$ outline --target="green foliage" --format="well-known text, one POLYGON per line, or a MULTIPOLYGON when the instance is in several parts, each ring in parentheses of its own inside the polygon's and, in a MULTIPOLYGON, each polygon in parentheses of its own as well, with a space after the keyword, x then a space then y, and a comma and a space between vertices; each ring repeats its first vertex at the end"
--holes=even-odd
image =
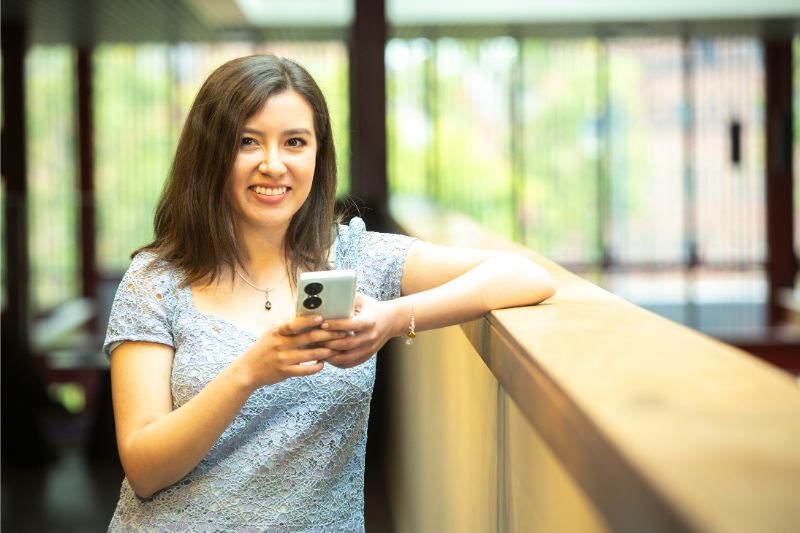
POLYGON ((147 243, 152 237, 152 218, 156 201, 168 172, 174 150, 177 128, 173 121, 175 115, 173 82, 169 67, 169 47, 165 45, 123 45, 102 45, 94 53, 94 67, 95 165, 98 232, 97 249, 99 267, 104 271, 117 272, 126 269, 132 250, 147 243))
POLYGON ((461 210, 507 238, 520 238, 544 253, 562 257, 579 247, 579 260, 593 260, 596 251, 597 151, 585 150, 587 128, 597 121, 595 57, 597 53, 595 41, 559 43, 504 38, 475 40, 442 39, 434 43, 426 40, 392 41, 388 47, 388 123, 390 186, 392 193, 426 194, 444 205, 461 210), (570 68, 564 68, 563 55, 572 61, 570 68))
MULTIPOLYGON (((498 233, 518 240, 562 263, 596 264, 602 260, 604 247, 625 258, 680 260, 683 243, 681 200, 683 119, 680 64, 681 40, 585 39, 502 39, 392 39, 386 47, 389 193, 423 195, 470 215, 498 233), (656 233, 673 241, 656 243, 649 235, 656 233)), ((236 56, 269 51, 295 59, 312 73, 328 99, 339 164, 339 194, 347 194, 350 175, 348 57, 345 42, 274 42, 260 47, 251 43, 103 44, 94 53, 95 198, 78 198, 75 130, 75 52, 64 46, 33 47, 27 57, 30 243, 34 308, 41 311, 79 294, 77 235, 80 202, 96 202, 98 263, 101 271, 118 273, 126 268, 131 251, 151 240, 153 210, 170 166, 179 129, 200 84, 215 67, 236 56)), ((713 39, 693 44, 699 52, 696 75, 712 82, 727 67, 713 58, 729 49, 713 39)), ((748 151, 754 163, 742 184, 758 187, 763 159, 762 126, 753 118, 748 151)), ((749 61, 742 77, 750 85, 759 69, 752 43, 743 39, 735 43, 749 61)), ((764 104, 753 97, 736 97, 740 112, 755 117, 764 104)), ((709 243, 724 241, 716 218, 703 230, 709 243)), ((716 166, 703 177, 706 190, 722 191, 716 166)), ((713 124, 701 133, 715 143, 721 129, 713 124)), ((795 85, 800 87, 800 68, 795 69, 795 85)), ((800 113, 795 113, 795 130, 800 131, 800 113)), ((795 57, 800 57, 800 38, 796 38, 795 57)), ((800 159, 800 140, 795 143, 795 157, 800 159)))
POLYGON ((76 297, 79 293, 78 258, 75 243, 78 231, 77 220, 80 204, 77 176, 75 104, 76 95, 74 79, 75 55, 72 49, 66 46, 36 46, 29 51, 26 60, 26 88, 29 104, 26 109, 28 177, 28 224, 31 273, 31 302, 35 313, 46 310, 68 299, 76 297))

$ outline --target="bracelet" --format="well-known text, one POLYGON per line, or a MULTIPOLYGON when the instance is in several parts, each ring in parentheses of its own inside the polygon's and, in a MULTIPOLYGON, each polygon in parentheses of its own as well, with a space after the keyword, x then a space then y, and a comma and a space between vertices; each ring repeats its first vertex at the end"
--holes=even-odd
POLYGON ((405 343, 408 345, 412 345, 416 336, 415 329, 415 322, 413 301, 409 295, 409 301, 411 308, 411 313, 410 322, 407 330, 405 334, 405 343))

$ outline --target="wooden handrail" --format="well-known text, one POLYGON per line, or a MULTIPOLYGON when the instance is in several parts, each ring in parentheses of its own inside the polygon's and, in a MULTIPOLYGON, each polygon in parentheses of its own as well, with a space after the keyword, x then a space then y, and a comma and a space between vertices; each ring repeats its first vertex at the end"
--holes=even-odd
POLYGON ((401 197, 391 200, 391 214, 401 231, 428 241, 451 245, 515 250, 534 258, 551 272, 558 286, 558 294, 539 306, 494 311, 479 320, 463 325, 463 331, 498 381, 615 531, 787 531, 796 529, 800 521, 800 391, 793 377, 743 352, 624 301, 521 246, 498 238, 466 217, 443 210, 424 200, 401 197))

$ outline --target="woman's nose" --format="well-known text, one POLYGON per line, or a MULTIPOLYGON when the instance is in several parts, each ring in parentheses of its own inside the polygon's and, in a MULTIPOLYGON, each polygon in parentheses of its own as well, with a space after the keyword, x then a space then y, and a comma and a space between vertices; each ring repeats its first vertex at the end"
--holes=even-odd
POLYGON ((265 149, 262 162, 258 165, 258 170, 261 174, 273 177, 279 176, 286 172, 286 167, 283 162, 279 151, 275 149, 265 149))

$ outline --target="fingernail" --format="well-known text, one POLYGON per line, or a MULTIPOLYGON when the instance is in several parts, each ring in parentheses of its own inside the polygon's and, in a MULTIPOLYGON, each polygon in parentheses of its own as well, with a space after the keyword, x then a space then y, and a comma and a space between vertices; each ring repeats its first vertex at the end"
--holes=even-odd
POLYGON ((323 320, 321 316, 315 316, 314 318, 314 322, 318 323, 322 321, 323 320))
POLYGON ((355 336, 356 332, 355 334, 355 331, 350 330, 352 331, 348 331, 347 335, 350 336, 355 336))
POLYGON ((322 323, 320 327, 323 329, 328 329, 330 327, 329 323, 325 322, 323 323, 322 323))

